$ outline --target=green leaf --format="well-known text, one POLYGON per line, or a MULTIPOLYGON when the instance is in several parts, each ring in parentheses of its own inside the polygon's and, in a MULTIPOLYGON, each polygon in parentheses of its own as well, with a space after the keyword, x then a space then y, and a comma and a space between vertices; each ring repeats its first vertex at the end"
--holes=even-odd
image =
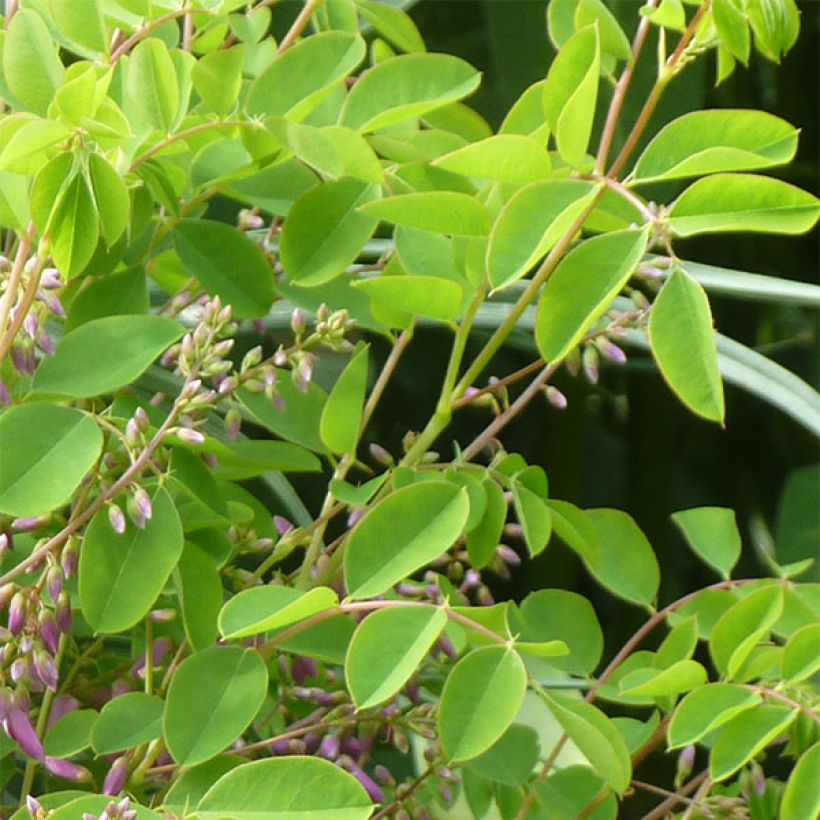
POLYGON ((25 229, 29 221, 29 207, 28 180, 23 176, 0 171, 0 226, 12 228, 21 231, 25 229))
POLYGON ((260 424, 281 437, 285 439, 318 452, 326 452, 319 433, 319 428, 322 411, 327 398, 325 392, 317 385, 311 382, 306 393, 301 392, 293 383, 289 373, 285 371, 277 371, 277 390, 285 405, 285 409, 281 410, 262 393, 254 393, 242 388, 237 394, 241 403, 260 424))
POLYGON ((180 107, 180 95, 175 67, 167 46, 162 40, 152 37, 140 42, 132 51, 127 74, 127 88, 131 103, 141 115, 149 126, 165 133, 171 131, 180 107))
POLYGON ((338 479, 332 479, 329 484, 330 491, 337 500, 354 507, 364 506, 375 494, 381 487, 390 474, 386 472, 358 486, 354 486, 348 482, 338 479))
POLYGON ((149 301, 146 276, 142 267, 136 267, 102 277, 88 278, 72 299, 67 311, 67 316, 64 326, 64 332, 68 333, 81 325, 93 320, 107 316, 144 314, 148 311, 149 301))
POLYGON ((341 114, 341 124, 359 131, 375 131, 419 116, 469 95, 479 86, 480 74, 466 62, 448 54, 425 54, 402 55, 379 64, 362 74, 349 93, 341 114))
POLYGON ((29 174, 38 171, 45 158, 45 151, 58 143, 63 142, 70 136, 70 131, 61 124, 52 120, 37 119, 28 120, 12 134, 0 152, 0 169, 22 174, 29 174))
MULTIPOLYGON (((169 751, 177 763, 188 766, 205 761, 222 751, 241 735, 250 724, 262 704, 268 689, 268 677, 265 665, 256 652, 232 646, 217 646, 200 651, 184 660, 173 676, 168 690, 164 721, 164 736, 169 751)), ((254 796, 260 795, 257 787, 254 796)))
POLYGON ((714 0, 712 9, 714 22, 723 47, 736 59, 747 65, 749 57, 751 44, 750 39, 749 24, 744 8, 740 7, 735 0, 714 0))
POLYGON ((552 519, 551 512, 544 499, 518 481, 514 481, 512 486, 515 514, 523 530, 524 539, 530 555, 534 557, 543 551, 549 541, 552 531, 552 519))
POLYGON ((49 5, 54 21, 62 34, 70 41, 80 46, 91 54, 96 55, 106 53, 108 49, 105 24, 102 13, 100 0, 49 0, 49 5))
POLYGON ((536 140, 528 136, 509 134, 499 134, 477 142, 471 143, 455 151, 438 158, 432 164, 448 171, 477 179, 510 182, 526 183, 536 181, 550 176, 552 165, 545 147, 536 140))
POLYGON ((600 48, 603 53, 620 60, 629 61, 632 56, 630 42, 620 25, 617 19, 601 0, 580 0, 575 11, 574 20, 576 30, 580 30, 586 27, 597 24, 600 41, 600 48))
POLYGON ((302 629, 298 634, 278 644, 282 651, 309 657, 339 666, 344 664, 347 650, 355 629, 355 624, 347 615, 339 615, 328 618, 312 626, 302 629))
POLYGON ((497 218, 490 235, 486 261, 490 281, 495 290, 503 288, 520 278, 559 241, 589 204, 594 194, 591 184, 577 180, 550 180, 527 186, 516 193, 506 204, 497 218))
POLYGON ((176 321, 156 316, 127 315, 106 317, 87 322, 64 336, 58 344, 55 355, 42 361, 34 375, 33 388, 36 392, 78 398, 91 397, 111 392, 129 384, 142 374, 161 353, 182 336, 184 328, 176 321))
POLYGON ((495 645, 472 650, 458 662, 448 676, 442 691, 438 717, 438 733, 445 754, 453 763, 469 760, 482 754, 495 744, 510 726, 523 702, 527 685, 526 669, 517 653, 505 646, 495 645))
POLYGON ((91 731, 98 717, 98 713, 92 709, 78 709, 63 716, 48 730, 44 740, 44 747, 46 755, 63 759, 67 758, 84 750, 90 745, 91 731))
POLYGON ((698 619, 695 615, 685 618, 673 626, 670 632, 665 638, 656 652, 654 664, 657 669, 665 669, 680 660, 689 659, 696 649, 698 638, 698 619))
POLYGON ((649 144, 637 162, 634 172, 635 182, 703 175, 728 171, 745 171, 785 164, 793 159, 797 147, 798 130, 784 120, 762 111, 728 110, 695 111, 676 119, 663 128, 649 144))
POLYGON ((820 623, 808 624, 794 632, 789 639, 784 650, 782 660, 782 677, 789 684, 797 683, 814 675, 820 668, 820 623))
POLYGON ((431 606, 384 608, 367 616, 358 627, 349 646, 345 663, 345 681, 358 710, 375 706, 392 698, 412 676, 444 629, 447 623, 447 616, 441 608, 431 606))
POLYGON ((183 548, 183 532, 177 511, 167 491, 155 486, 150 492, 153 513, 142 530, 130 521, 123 535, 113 533, 106 509, 99 510, 86 530, 79 566, 79 594, 83 615, 96 632, 117 633, 130 628, 144 617, 156 601, 179 558, 183 548))
POLYGON ((3 75, 8 88, 25 109, 45 117, 49 105, 63 80, 64 70, 48 28, 40 15, 31 8, 22 8, 17 10, 9 24, 2 55, 3 75))
POLYGON ((293 121, 301 121, 321 103, 337 82, 352 72, 361 62, 365 55, 366 47, 361 37, 350 32, 334 31, 320 33, 304 39, 277 57, 250 86, 246 107, 247 113, 253 116, 267 115, 286 116, 293 121))
MULTIPOLYGON (((757 632, 770 629, 780 616, 783 609, 783 590, 778 584, 772 584, 754 591, 731 606, 719 619, 712 630, 710 641, 710 653, 717 669, 722 673, 726 673, 733 655, 746 639, 757 632)), ((750 645, 746 652, 752 651, 750 645)))
POLYGON ((124 232, 129 222, 130 208, 130 199, 126 185, 122 178, 109 162, 98 154, 91 154, 88 159, 89 167, 89 179, 94 200, 100 220, 100 227, 102 236, 109 247, 115 243, 124 232))
POLYGON ((757 706, 762 700, 758 694, 742 686, 724 683, 715 683, 703 686, 687 694, 680 702, 674 712, 668 730, 668 740, 670 748, 679 748, 696 743, 723 724, 757 706))
POLYGON ((741 554, 742 546, 734 511, 730 509, 718 507, 701 507, 676 512, 671 516, 672 520, 679 528, 694 552, 708 564, 717 570, 723 577, 728 579, 741 554))
POLYGON ((659 698, 678 695, 683 692, 689 691, 706 683, 708 679, 705 668, 695 661, 686 659, 678 661, 665 669, 658 670, 647 679, 634 685, 629 685, 626 678, 622 683, 621 694, 628 696, 659 698))
POLYGON ((541 145, 546 145, 549 137, 549 125, 546 121, 543 106, 543 97, 546 80, 541 80, 529 86, 513 104, 507 113, 499 129, 499 134, 519 134, 532 137, 541 145))
POLYGON ((708 298, 700 285, 681 268, 676 268, 656 298, 650 318, 649 333, 653 354, 660 370, 672 390, 691 411, 708 420, 722 423, 725 415, 723 388, 718 364, 714 328, 708 298))
POLYGON ((598 581, 616 595, 639 605, 647 606, 653 603, 657 594, 660 578, 658 563, 651 546, 643 533, 634 520, 623 511, 611 509, 593 509, 586 512, 596 531, 600 547, 598 562, 586 562, 588 568, 598 581))
POLYGON ((212 558, 195 544, 190 542, 185 544, 177 566, 174 572, 174 581, 181 610, 185 635, 192 648, 197 652, 214 644, 218 636, 217 618, 222 606, 223 592, 220 575, 212 558))
POLYGON ((354 287, 369 295, 375 304, 408 313, 442 321, 451 321, 460 313, 463 297, 463 290, 456 282, 436 276, 415 275, 411 276, 385 276, 355 281, 354 287))
POLYGON ((0 473, 0 512, 14 517, 29 517, 47 514, 67 503, 87 472, 93 467, 102 450, 103 440, 101 432, 90 416, 77 410, 56 405, 35 403, 20 405, 4 411, 0 416, 0 451, 2 455, 2 469, 0 473))
POLYGON ((801 189, 776 179, 748 174, 716 174, 697 181, 684 191, 672 205, 669 215, 669 226, 679 237, 708 233, 735 232, 752 232, 798 234, 810 230, 820 214, 820 205, 813 195, 801 189))
POLYGON ((267 585, 246 589, 230 598, 219 613, 219 631, 227 639, 237 639, 275 630, 306 619, 316 614, 338 606, 338 595, 329 587, 316 587, 306 592, 287 587, 267 585))
POLYGON ((513 723, 496 743, 480 756, 469 761, 467 768, 494 781, 517 787, 523 786, 535 768, 541 753, 541 743, 537 731, 530 726, 513 723))
POLYGON ((113 699, 104 705, 91 733, 91 744, 96 754, 110 754, 127 750, 159 738, 162 734, 162 721, 165 704, 161 698, 140 692, 128 692, 113 699))
MULTIPOLYGON (((571 765, 554 771, 543 783, 535 782, 535 790, 537 797, 535 805, 542 813, 535 815, 540 820, 576 820, 590 803, 590 795, 596 795, 606 786, 602 779, 587 765, 571 765)), ((618 802, 616 796, 610 791, 604 802, 589 816, 594 820, 614 820, 618 815, 618 802)), ((550 8, 556 5, 556 0, 552 1, 550 8)))
POLYGON ((562 47, 551 65, 544 90, 543 103, 547 120, 555 137, 558 150, 562 158, 571 166, 577 167, 583 164, 592 128, 596 105, 600 70, 600 53, 598 27, 589 26, 575 33, 562 47))
POLYGON ((425 51, 424 42, 413 20, 405 11, 400 8, 371 0, 355 0, 359 14, 383 37, 396 47, 402 51, 412 53, 425 51))
POLYGON ((240 765, 247 763, 247 760, 239 756, 226 754, 211 759, 203 763, 185 769, 174 780, 163 801, 164 808, 180 815, 198 805, 205 793, 225 774, 240 765))
POLYGON ((584 335, 609 307, 612 300, 626 284, 644 252, 647 244, 647 231, 627 230, 605 234, 586 240, 564 257, 548 280, 540 298, 536 322, 536 341, 541 354, 549 363, 558 363, 580 342, 584 335))
MULTIPOLYGON (((79 797, 61 805, 49 813, 49 820, 74 820, 81 817, 85 814, 98 815, 104 812, 106 808, 111 802, 110 796, 88 794, 87 796, 79 797)), ((160 815, 132 801, 129 806, 136 812, 135 820, 162 820, 160 815)))
POLYGON ((217 476, 230 481, 238 481, 257 476, 271 471, 294 472, 319 472, 322 464, 317 457, 300 446, 287 442, 258 439, 246 439, 228 443, 213 440, 206 442, 203 448, 206 452, 213 452, 218 458, 217 476))
POLYGON ((490 563, 501 540, 507 515, 507 504, 502 490, 493 480, 486 478, 481 481, 486 497, 486 503, 482 517, 478 523, 467 535, 467 548, 471 566, 476 569, 482 569, 490 563))
POLYGON ((197 807, 196 815, 204 820, 220 820, 228 815, 235 820, 318 820, 329 817, 339 820, 367 820, 372 814, 373 806, 365 790, 354 777, 329 761, 315 757, 290 757, 257 760, 235 768, 219 779, 204 796, 197 807))
POLYGON ((50 226, 51 252, 54 262, 68 279, 82 271, 91 259, 96 248, 99 233, 98 216, 91 190, 84 175, 76 174, 63 190, 51 216, 50 226))
POLYGON ((561 640, 569 647, 569 653, 563 657, 556 657, 550 661, 551 665, 571 673, 585 676, 591 674, 600 662, 603 650, 603 634, 593 607, 586 598, 576 593, 559 589, 544 589, 528 594, 520 606, 524 624, 520 636, 523 641, 542 641, 561 640))
POLYGON ((208 293, 212 295, 218 294, 224 303, 232 305, 234 318, 257 319, 266 315, 275 297, 272 269, 261 248, 248 237, 228 224, 211 220, 183 219, 178 224, 174 232, 174 241, 181 260, 188 271, 198 279, 208 293))
POLYGON ((49 229, 51 220, 64 191, 73 177, 74 158, 70 152, 64 152, 57 155, 40 170, 34 179, 31 190, 30 205, 31 217, 39 233, 46 233, 49 229))
POLYGON ((641 15, 650 18, 654 24, 665 28, 677 31, 683 31, 686 25, 686 14, 683 5, 683 0, 661 0, 660 4, 655 8, 647 6, 642 7, 640 10, 641 15))
POLYGON ((416 229, 459 236, 484 236, 488 234, 492 225, 489 213, 477 199, 469 195, 450 191, 434 191, 403 194, 368 203, 360 208, 362 212, 380 220, 416 229))
POLYGON ((384 179, 384 170, 375 152, 368 142, 361 134, 343 126, 331 125, 321 129, 320 134, 329 139, 341 163, 342 175, 372 183, 382 183, 384 179))
POLYGON ((748 0, 748 18, 754 33, 757 50, 773 62, 779 62, 781 57, 793 46, 797 39, 800 27, 800 14, 794 0, 748 0))
POLYGON ((736 716, 724 724, 711 749, 709 765, 710 775, 714 782, 719 782, 728 778, 765 748, 789 726, 800 710, 778 705, 763 704, 743 714, 736 716))
POLYGON ((280 250, 282 263, 290 279, 302 285, 315 285, 322 284, 338 276, 355 260, 377 225, 377 219, 361 211, 360 206, 378 197, 378 187, 358 180, 342 179, 321 184, 309 190, 297 199, 290 211, 282 231, 280 250))
POLYGON ((368 346, 364 344, 352 357, 332 388, 322 412, 320 424, 320 434, 325 444, 332 452, 354 454, 358 443, 368 377, 368 346))
POLYGON ((220 116, 225 116, 233 110, 239 98, 242 85, 242 71, 247 49, 245 45, 239 45, 228 49, 219 49, 203 56, 193 65, 191 77, 195 90, 208 106, 220 116))
POLYGON ((437 558, 454 543, 463 530, 469 514, 469 500, 465 489, 444 481, 431 481, 402 488, 376 504, 353 530, 344 552, 344 574, 350 597, 362 599, 381 594, 411 573, 437 558))
POLYGON ((199 457, 183 447, 175 447, 173 453, 170 468, 170 473, 173 486, 178 488, 189 497, 203 504, 222 518, 228 518, 228 508, 225 500, 220 491, 212 472, 199 457))
POLYGON ((810 747, 800 758, 789 776, 783 796, 780 808, 780 820, 805 820, 805 818, 816 817, 820 811, 820 792, 817 788, 817 775, 820 770, 820 742, 810 747))
POLYGON ((553 715, 572 741, 587 759, 593 768, 616 793, 621 794, 628 788, 631 778, 632 768, 629 752, 621 735, 611 721, 602 712, 592 705, 582 700, 541 690, 539 694, 546 703, 553 715))
POLYGON ((551 499, 546 502, 552 514, 553 532, 581 558, 590 565, 598 563, 600 550, 597 534, 585 511, 566 501, 551 499))

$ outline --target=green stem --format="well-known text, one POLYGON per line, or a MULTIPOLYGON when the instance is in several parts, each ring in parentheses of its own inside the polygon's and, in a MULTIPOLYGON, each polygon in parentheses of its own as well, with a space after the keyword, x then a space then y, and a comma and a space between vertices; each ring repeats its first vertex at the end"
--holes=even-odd
POLYGON ((145 679, 144 690, 147 695, 153 694, 154 669, 153 664, 153 624, 150 618, 150 612, 145 619, 145 679))

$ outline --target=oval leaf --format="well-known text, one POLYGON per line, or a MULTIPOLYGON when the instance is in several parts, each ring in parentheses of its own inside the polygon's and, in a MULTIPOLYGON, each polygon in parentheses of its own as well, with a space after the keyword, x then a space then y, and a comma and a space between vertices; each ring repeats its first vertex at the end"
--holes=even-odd
POLYGON ((798 234, 810 230, 820 215, 820 204, 812 194, 779 180, 760 176, 740 174, 717 174, 697 181, 683 192, 672 206, 669 216, 669 226, 679 237, 707 233, 734 232, 752 232, 798 234))
POLYGON ((227 640, 250 636, 276 629, 304 620, 313 615, 335 607, 338 603, 338 597, 334 590, 326 587, 316 587, 306 592, 287 587, 268 585, 247 589, 232 597, 223 607, 219 615, 219 631, 227 640))
POLYGON ((309 190, 297 199, 289 213, 281 234, 281 261, 289 277, 303 285, 317 285, 329 281, 340 274, 354 261, 376 227, 378 219, 361 211, 360 206, 378 197, 378 187, 359 180, 343 179, 321 184, 309 190))
POLYGON ((268 677, 265 665, 255 651, 229 646, 210 648, 197 653, 183 661, 172 678, 168 691, 164 722, 164 736, 169 751, 176 762, 182 765, 193 765, 207 760, 222 751, 241 735, 251 722, 262 704, 268 689, 268 677))
POLYGON ((469 502, 466 490, 448 482, 431 481, 402 488, 378 503, 353 530, 344 553, 344 568, 346 584, 351 598, 367 598, 384 593, 393 585, 439 556, 454 543, 463 530, 469 515, 469 502))
POLYGON ((445 753, 451 761, 458 762, 474 758, 486 751, 498 741, 511 724, 523 702, 527 684, 526 670, 519 654, 504 646, 488 646, 470 652, 457 663, 447 678, 442 692, 438 718, 439 736, 445 753))
POLYGON ((512 134, 500 134, 470 144, 436 159, 432 164, 448 171, 477 179, 507 182, 528 183, 547 177, 551 173, 552 165, 544 145, 531 137, 512 134))
POLYGON ((649 335, 653 354, 660 370, 672 390, 690 410, 709 421, 723 422, 725 411, 723 388, 717 357, 716 341, 708 298, 700 285, 680 268, 676 268, 656 299, 650 316, 649 335))
POLYGON ((67 503, 85 475, 94 465, 102 450, 103 438, 99 429, 92 419, 82 412, 70 408, 46 404, 27 404, 11 408, 0 415, 0 451, 2 455, 2 469, 0 473, 0 512, 17 517, 32 517, 46 514, 67 503))
POLYGON ((358 626, 348 649, 345 665, 345 676, 348 688, 358 709, 366 709, 384 702, 394 696, 410 678, 447 625, 447 617, 442 609, 430 606, 381 609, 371 614, 358 626), (384 640, 388 634, 391 640, 384 640))
POLYGON ((257 319, 266 315, 275 297, 272 269, 260 247, 245 235, 226 223, 209 220, 185 219, 180 221, 174 233, 174 241, 181 260, 186 269, 197 278, 210 295, 219 295, 224 303, 232 305, 234 318, 257 319))
POLYGON ((726 110, 707 110, 688 113, 666 125, 651 141, 639 159, 633 173, 635 182, 705 175, 718 172, 754 170, 790 162, 796 152, 799 131, 786 121, 762 111, 726 110))
POLYGON ((198 651, 214 644, 218 636, 217 619, 222 604, 223 594, 221 579, 213 559, 193 543, 186 543, 174 573, 174 580, 182 614, 185 635, 194 650, 198 651))
POLYGON ((820 791, 817 787, 817 778, 820 771, 820 742, 816 743, 803 754, 789 776, 780 809, 780 820, 802 820, 820 815, 820 791))
POLYGON ((489 233, 491 226, 490 216, 485 207, 475 198, 466 194, 449 191, 435 191, 404 194, 369 203, 361 207, 361 211, 378 219, 407 227, 439 233, 466 236, 483 236, 489 233))
POLYGON ((590 327, 608 308, 612 300, 626 284, 644 252, 647 241, 647 231, 626 230, 602 235, 587 240, 567 254, 550 277, 540 297, 536 322, 536 341, 543 357, 550 363, 557 363, 576 346, 590 327))
POLYGON ((701 687, 687 694, 678 705, 672 717, 668 731, 668 740, 670 748, 677 748, 693 744, 732 718, 754 707, 761 702, 761 696, 744 687, 725 683, 715 683, 701 687))
POLYGON ((467 96, 479 86, 480 74, 466 62, 453 56, 441 54, 410 54, 400 56, 381 63, 362 74, 348 95, 341 117, 341 124, 360 131, 374 131, 421 115, 467 96))
POLYGON ((354 283, 354 287, 367 293, 375 303, 392 309, 441 321, 451 321, 460 313, 464 292, 457 282, 435 276, 414 275, 410 276, 383 276, 376 278, 360 280, 354 283))
POLYGON ((639 684, 621 690, 621 694, 629 696, 649 697, 654 698, 672 696, 691 690, 707 682, 707 674, 705 668, 694 660, 681 660, 664 669, 659 671, 650 678, 639 684))
POLYGON ((728 579, 732 569, 740 557, 742 546, 734 511, 730 509, 718 507, 701 507, 677 512, 671 516, 672 520, 680 529, 693 551, 707 563, 716 569, 723 577, 728 579))
POLYGON ((109 754, 130 749, 158 738, 162 735, 162 721, 165 703, 161 698, 141 692, 128 692, 117 697, 105 704, 91 732, 91 746, 97 754, 109 754))
POLYGON ((358 442, 367 383, 368 369, 368 346, 364 345, 354 354, 334 385, 322 412, 320 424, 320 434, 323 441, 332 452, 354 454, 358 442))
POLYGON ((76 398, 85 398, 111 392, 130 383, 142 374, 159 355, 182 336, 184 328, 173 320, 151 315, 124 315, 106 317, 87 322, 64 336, 58 344, 55 355, 42 360, 34 376, 33 389, 37 392, 76 398))
POLYGON ((236 767, 220 778, 206 793, 197 807, 196 815, 204 820, 220 820, 228 816, 237 820, 295 820, 296 816, 304 820, 320 820, 331 817, 335 820, 367 820, 373 812, 373 806, 367 793, 355 778, 329 761, 315 757, 290 757, 259 760, 236 767))
POLYGON ((183 546, 183 533, 178 513, 168 493, 159 486, 151 490, 152 515, 142 530, 129 521, 125 532, 120 536, 113 532, 105 508, 96 514, 87 528, 80 557, 79 572, 79 595, 84 617, 97 632, 112 633, 127 630, 142 619, 157 599, 181 554, 183 546))
POLYGON ((518 191, 506 204, 497 218, 490 235, 486 263, 490 281, 494 289, 500 289, 519 279, 541 258, 548 252, 571 226, 591 201, 594 193, 590 184, 577 180, 551 180, 532 184, 518 191))

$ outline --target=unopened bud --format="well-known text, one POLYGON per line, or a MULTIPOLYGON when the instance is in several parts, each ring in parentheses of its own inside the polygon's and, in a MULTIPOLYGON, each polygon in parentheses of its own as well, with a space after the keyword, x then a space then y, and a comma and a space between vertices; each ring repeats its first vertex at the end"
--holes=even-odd
POLYGON ((375 461, 386 466, 391 466, 394 464, 394 460, 391 454, 382 446, 376 443, 371 443, 369 446, 370 453, 375 461))
POLYGON ((72 625, 72 614, 70 597, 67 591, 63 590, 58 599, 55 611, 55 615, 58 627, 63 634, 70 634, 72 625))
POLYGON ((128 755, 122 755, 113 762, 105 778, 103 786, 103 794, 109 796, 117 796, 122 792, 125 787, 127 779, 129 766, 128 755))
POLYGON ((279 535, 284 536, 292 530, 294 529, 294 525, 285 517, 278 515, 273 515, 273 521, 274 525, 279 535))
POLYGON ((53 691, 56 691, 58 682, 58 671, 54 660, 48 652, 42 650, 34 655, 34 667, 37 674, 43 684, 53 691))
POLYGON ((15 519, 12 523, 12 528, 18 532, 33 532, 40 528, 49 519, 45 516, 40 516, 36 517, 24 517, 15 519))
POLYGON ((114 532, 120 535, 124 533, 127 525, 125 516, 120 507, 114 503, 110 503, 108 506, 108 514, 109 522, 114 532))
POLYGON ((565 409, 567 406, 567 397, 557 388, 551 385, 546 388, 545 393, 549 403, 558 409, 565 409))
POLYGON ((8 629, 13 635, 17 635, 22 631, 26 618, 27 600, 22 592, 17 592, 12 598, 9 606, 8 621, 8 629))
POLYGON ((249 350, 243 357, 241 365, 241 369, 243 372, 248 369, 255 367, 261 363, 263 355, 263 350, 261 346, 257 345, 249 350))
POLYGON ((49 570, 46 583, 47 589, 52 601, 56 602, 62 590, 63 580, 63 573, 61 567, 55 564, 49 570))
POLYGON ((60 632, 56 620, 52 611, 44 608, 39 613, 38 618, 39 632, 44 644, 52 654, 56 653, 58 649, 60 632))
POLYGON ((597 346, 603 356, 609 360, 616 364, 624 364, 627 360, 626 354, 623 350, 608 339, 602 337, 597 340, 597 346))
POLYGON ((175 431, 178 438, 187 443, 197 445, 204 443, 205 437, 201 432, 187 427, 180 427, 175 431))
POLYGON ((591 345, 587 345, 584 349, 582 355, 582 365, 585 376, 590 383, 597 384, 599 377, 599 357, 597 349, 591 345))
POLYGON ((134 503, 137 511, 142 518, 149 520, 152 518, 153 510, 150 496, 144 488, 139 487, 134 494, 134 503))
POLYGON ((46 757, 45 761, 48 771, 60 778, 77 783, 84 783, 91 781, 91 773, 84 767, 67 760, 64 760, 51 757, 46 757))
POLYGON ((67 542, 61 553, 61 565, 65 578, 69 579, 75 575, 78 567, 79 549, 79 541, 72 536, 67 542))

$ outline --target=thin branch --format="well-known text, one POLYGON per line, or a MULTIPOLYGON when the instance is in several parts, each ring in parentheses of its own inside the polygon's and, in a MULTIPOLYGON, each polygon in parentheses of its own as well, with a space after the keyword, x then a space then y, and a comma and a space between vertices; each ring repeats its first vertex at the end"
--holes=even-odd
POLYGON ((370 394, 364 408, 361 425, 362 432, 366 428, 397 365, 413 336, 413 327, 403 331, 394 344, 370 394))
POLYGON ((16 334, 6 333, 6 327, 11 309, 16 301, 23 271, 30 254, 33 230, 34 225, 30 224, 27 230, 20 240, 15 258, 8 278, 5 291, 0 299, 0 334, 3 334, 3 341, 0 347, 0 363, 4 359, 16 334), (11 335, 11 342, 6 340, 11 335))
POLYGON ((46 262, 45 256, 38 256, 35 269, 30 272, 28 281, 19 304, 16 307, 15 314, 6 334, 0 343, 0 363, 4 360, 23 324, 36 295, 39 286, 41 274, 46 262))
MULTIPOLYGON (((632 46, 631 58, 625 67, 620 77, 611 101, 600 143, 596 163, 596 173, 603 174, 627 92, 633 78, 635 66, 642 50, 651 25, 651 19, 645 15, 640 22, 632 46)), ((646 7, 651 8, 657 6, 659 0, 648 0, 646 7)))
POLYGON ((200 13, 198 14, 207 13, 202 11, 193 11, 187 8, 183 8, 168 13, 148 22, 141 28, 121 43, 111 55, 111 62, 113 66, 135 46, 154 31, 166 23, 189 14, 200 13))
POLYGON ((281 41, 277 50, 277 54, 281 54, 291 47, 296 41, 308 23, 314 11, 319 4, 319 0, 306 0, 305 4, 289 30, 281 41))
POLYGON ((688 795, 698 788, 708 776, 708 769, 703 771, 656 807, 654 810, 644 816, 641 820, 662 820, 681 802, 688 802, 688 795))
POLYGON ((371 820, 382 820, 387 817, 397 809, 413 794, 428 777, 434 774, 435 768, 430 765, 422 774, 418 776, 408 788, 398 797, 393 802, 386 806, 371 818, 371 820))
POLYGON ((765 698, 777 701, 792 708, 799 710, 820 726, 820 716, 812 709, 768 687, 748 684, 743 684, 743 687, 765 698))

